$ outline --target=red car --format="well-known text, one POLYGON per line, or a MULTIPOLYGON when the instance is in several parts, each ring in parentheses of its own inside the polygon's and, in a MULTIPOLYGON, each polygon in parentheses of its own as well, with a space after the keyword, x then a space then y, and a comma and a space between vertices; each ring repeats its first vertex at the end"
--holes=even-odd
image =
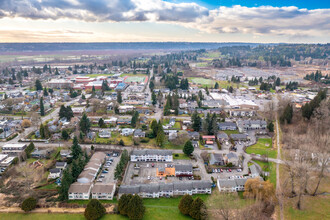
POLYGON ((230 170, 229 168, 229 172, 232 172, 231 168, 230 170))
POLYGON ((152 167, 156 166, 154 165, 156 164, 152 163, 152 167))

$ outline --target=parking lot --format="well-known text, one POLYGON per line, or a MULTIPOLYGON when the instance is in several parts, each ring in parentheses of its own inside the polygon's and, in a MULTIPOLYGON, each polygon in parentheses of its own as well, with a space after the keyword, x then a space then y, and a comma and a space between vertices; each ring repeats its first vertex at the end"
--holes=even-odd
MULTIPOLYGON (((131 185, 145 183, 143 184, 156 183, 168 183, 176 181, 184 181, 188 180, 188 177, 181 177, 183 178, 176 177, 172 177, 168 176, 167 178, 163 177, 158 177, 157 174, 157 168, 165 168, 165 166, 169 168, 174 168, 175 164, 192 164, 194 168, 195 167, 198 167, 197 162, 196 162, 192 160, 173 160, 175 161, 171 163, 159 162, 129 162, 129 166, 126 174, 123 181, 123 184, 127 185, 131 185)), ((193 174, 196 175, 201 176, 200 173, 201 172, 199 167, 196 169, 194 169, 193 174)))
POLYGON ((105 183, 113 183, 117 181, 114 178, 114 176, 115 168, 120 159, 120 155, 117 156, 112 153, 108 152, 104 152, 107 154, 106 161, 96 181, 96 182, 105 183))

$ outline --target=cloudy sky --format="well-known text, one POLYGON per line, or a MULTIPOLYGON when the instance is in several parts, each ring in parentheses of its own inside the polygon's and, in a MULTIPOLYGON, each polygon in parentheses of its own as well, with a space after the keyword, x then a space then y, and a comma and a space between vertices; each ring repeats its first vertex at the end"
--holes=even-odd
POLYGON ((0 42, 112 42, 169 41, 216 42, 259 42, 326 43, 330 43, 330 0, 208 0, 90 0, 0 0, 0 42))

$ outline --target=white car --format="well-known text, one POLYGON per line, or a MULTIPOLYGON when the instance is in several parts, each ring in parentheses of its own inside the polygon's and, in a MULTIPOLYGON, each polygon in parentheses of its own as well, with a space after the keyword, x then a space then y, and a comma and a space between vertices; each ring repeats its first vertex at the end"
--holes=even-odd
POLYGON ((148 177, 147 177, 149 181, 151 178, 149 175, 148 177))

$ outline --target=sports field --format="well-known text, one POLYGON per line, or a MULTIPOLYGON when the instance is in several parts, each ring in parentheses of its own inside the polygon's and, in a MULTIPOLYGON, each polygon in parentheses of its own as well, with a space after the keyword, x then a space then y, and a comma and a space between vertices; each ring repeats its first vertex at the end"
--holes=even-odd
POLYGON ((144 80, 145 82, 147 77, 145 76, 127 76, 124 81, 127 83, 135 82, 140 83, 144 82, 144 80))

